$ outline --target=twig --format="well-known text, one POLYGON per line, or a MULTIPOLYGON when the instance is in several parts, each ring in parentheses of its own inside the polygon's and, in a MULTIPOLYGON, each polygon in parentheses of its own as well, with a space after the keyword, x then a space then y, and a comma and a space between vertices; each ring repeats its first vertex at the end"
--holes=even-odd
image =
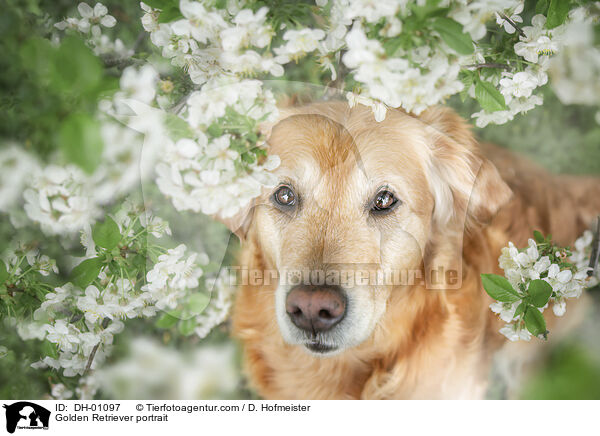
MULTIPOLYGON (((14 294, 17 293, 21 293, 25 294, 27 289, 23 288, 16 288, 14 284, 10 284, 8 285, 7 286, 7 294, 12 298, 14 298, 14 294)), ((42 302, 39 297, 38 298, 35 294, 27 293, 27 295, 35 299, 39 302, 41 303, 42 302)))
POLYGON ((505 64, 493 63, 484 63, 480 64, 475 64, 465 65, 465 68, 475 69, 490 68, 496 68, 509 70, 513 68, 509 65, 505 64))
MULTIPOLYGON (((136 59, 131 56, 125 57, 112 57, 109 55, 100 56, 106 68, 116 67, 121 70, 128 66, 135 64, 141 65, 141 60, 136 59)), ((132 50, 133 54, 137 53, 142 43, 146 39, 147 32, 143 29, 138 35, 133 45, 132 50)))
POLYGON ((599 215, 594 238, 592 244, 592 250, 591 254, 588 275, 589 277, 593 276, 596 272, 599 263, 600 257, 600 217, 599 215))
MULTIPOLYGON (((95 356, 99 347, 100 343, 97 343, 93 348, 88 359, 88 361, 86 367, 84 371, 84 375, 88 373, 90 369, 93 362, 95 356)), ((110 321, 110 319, 108 318, 104 318, 102 324, 102 328, 105 329, 107 328, 110 321)))
POLYGON ((339 56, 337 60, 337 76, 336 80, 330 81, 327 86, 328 88, 332 88, 343 92, 344 87, 344 83, 349 70, 341 60, 344 53, 342 52, 339 56))
POLYGON ((145 39, 148 33, 144 30, 142 30, 138 35, 132 49, 134 52, 136 54, 141 44, 145 39))
POLYGON ((77 322, 83 318, 83 314, 79 313, 77 314, 73 314, 71 319, 69 321, 70 324, 73 324, 77 322))
POLYGON ((526 35, 522 29, 509 17, 505 14, 506 13, 501 12, 502 17, 507 21, 516 29, 520 36, 525 37, 526 37, 526 35))
POLYGON ((169 107, 169 112, 173 113, 177 115, 179 113, 186 103, 188 99, 191 94, 189 93, 185 93, 170 109, 169 107))
POLYGON ((101 59, 107 69, 108 68, 117 67, 117 69, 121 70, 131 65, 143 65, 141 60, 129 57, 119 57, 101 56, 101 59))

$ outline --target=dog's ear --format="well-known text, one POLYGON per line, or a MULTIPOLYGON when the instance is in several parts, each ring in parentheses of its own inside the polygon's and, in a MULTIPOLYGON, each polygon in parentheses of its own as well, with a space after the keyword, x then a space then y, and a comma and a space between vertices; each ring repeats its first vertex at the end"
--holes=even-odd
POLYGON ((500 208, 508 202, 512 196, 512 191, 501 177, 495 166, 482 155, 466 122, 451 109, 440 107, 434 107, 424 112, 419 118, 425 125, 431 150, 431 158, 429 162, 430 183, 435 202, 434 217, 434 225, 441 227, 448 225, 461 226, 466 230, 488 222, 493 218, 500 208))
POLYGON ((464 237, 469 231, 490 221, 502 206, 506 204, 512 196, 512 192, 492 163, 481 154, 467 124, 453 110, 446 108, 434 107, 424 112, 419 118, 424 123, 430 154, 428 165, 429 179, 434 200, 434 208, 432 220, 432 235, 427 245, 424 259, 428 289, 459 289, 462 284, 462 256, 464 237))
POLYGON ((222 223, 243 242, 245 240, 251 225, 256 205, 256 199, 254 199, 232 216, 224 217, 217 215, 213 217, 222 223))

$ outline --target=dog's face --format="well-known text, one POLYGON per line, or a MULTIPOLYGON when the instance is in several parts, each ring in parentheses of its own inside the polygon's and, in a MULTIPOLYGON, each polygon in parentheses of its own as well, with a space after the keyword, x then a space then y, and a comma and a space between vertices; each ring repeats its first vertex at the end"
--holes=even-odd
POLYGON ((276 173, 280 182, 277 187, 265 193, 252 210, 250 223, 266 263, 278 271, 279 281, 275 293, 275 314, 263 315, 276 317, 281 333, 286 342, 305 347, 311 354, 332 355, 359 344, 369 338, 385 310, 391 291, 402 291, 400 282, 420 277, 431 257, 437 255, 433 242, 437 232, 463 230, 469 214, 475 219, 494 211, 498 205, 482 206, 479 197, 485 194, 482 190, 496 190, 505 198, 504 185, 493 167, 474 155, 468 147, 456 143, 456 138, 448 138, 423 121, 395 111, 389 113, 384 123, 377 123, 368 109, 359 107, 350 111, 342 104, 310 106, 306 115, 301 111, 284 118, 273 127, 269 140, 269 151, 282 159, 276 173), (481 168, 488 172, 477 189, 476 177, 481 168), (469 197, 476 202, 468 208, 469 197))

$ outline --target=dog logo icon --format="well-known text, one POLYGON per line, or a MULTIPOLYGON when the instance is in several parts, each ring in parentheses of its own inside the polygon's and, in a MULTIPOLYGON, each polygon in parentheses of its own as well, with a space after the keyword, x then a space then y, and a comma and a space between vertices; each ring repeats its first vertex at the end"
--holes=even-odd
POLYGON ((22 429, 48 429, 51 412, 43 407, 31 402, 21 401, 23 402, 17 402, 10 405, 4 405, 6 416, 6 428, 9 433, 14 433, 17 428, 22 429))

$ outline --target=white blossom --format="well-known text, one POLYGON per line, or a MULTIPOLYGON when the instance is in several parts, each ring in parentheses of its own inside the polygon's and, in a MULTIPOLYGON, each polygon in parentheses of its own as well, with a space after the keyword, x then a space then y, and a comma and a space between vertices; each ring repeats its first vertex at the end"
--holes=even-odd
POLYGON ((235 289, 232 284, 228 281, 228 271, 224 268, 218 276, 207 281, 207 288, 211 293, 211 298, 209 304, 203 312, 196 317, 197 326, 195 329, 195 334, 201 338, 205 338, 212 329, 225 321, 228 316, 232 306, 235 289))
MULTIPOLYGON (((502 16, 496 12, 495 14, 496 18, 496 23, 500 26, 502 26, 507 33, 511 34, 515 33, 516 30, 511 23, 502 16)), ((510 20, 516 24, 521 23, 524 21, 520 15, 523 11, 524 7, 524 3, 525 2, 521 3, 514 9, 510 15, 506 15, 510 18, 510 20)))
POLYGON ((532 26, 526 26, 522 29, 526 36, 520 36, 520 41, 516 43, 514 49, 516 54, 523 57, 526 61, 537 63, 540 56, 553 54, 558 51, 558 46, 557 42, 552 40, 552 31, 545 29, 546 17, 540 14, 532 17, 532 26))
POLYGON ((57 383, 52 386, 51 393, 52 399, 57 400, 64 400, 69 399, 73 396, 73 392, 67 389, 65 385, 61 383, 57 383))
POLYGON ((37 159, 31 154, 27 152, 21 147, 15 144, 11 144, 0 149, 0 212, 8 212, 19 204, 24 190, 30 177, 40 171, 37 159))
POLYGON ((97 208, 87 193, 84 186, 86 182, 85 176, 79 169, 73 166, 61 167, 50 165, 44 169, 42 173, 33 176, 31 187, 24 192, 25 204, 24 208, 29 218, 33 221, 38 222, 45 233, 52 234, 73 233, 81 229, 94 220, 97 214, 97 208))
MULTIPOLYGON (((563 316, 566 311, 566 298, 579 298, 586 287, 591 287, 599 282, 595 277, 588 277, 591 246, 593 236, 591 232, 587 230, 575 243, 575 249, 569 261, 574 263, 573 267, 553 263, 548 255, 542 255, 536 241, 529 239, 527 249, 519 250, 511 241, 508 246, 503 248, 499 261, 500 268, 504 271, 504 275, 515 290, 520 293, 529 289, 529 284, 534 280, 543 280, 551 286, 552 290, 548 303, 552 305, 552 310, 556 316, 563 316)), ((498 315, 507 324, 499 331, 513 342, 520 339, 529 340, 530 336, 520 315, 515 317, 516 309, 524 303, 523 298, 519 298, 511 303, 495 302, 490 305, 490 309, 498 315)), ((563 260, 565 256, 563 249, 559 249, 554 255, 563 260)), ((547 303, 541 310, 548 306, 547 303)))
POLYGON ((283 38, 286 43, 284 46, 274 49, 278 55, 287 56, 294 58, 316 50, 319 46, 319 42, 325 37, 325 32, 320 29, 310 29, 297 30, 289 30, 284 33, 283 38))
POLYGON ((73 18, 67 18, 66 20, 56 23, 55 25, 58 29, 63 30, 67 28, 73 28, 78 30, 83 33, 88 33, 90 30, 100 32, 99 27, 101 25, 108 28, 114 27, 116 23, 116 19, 111 15, 109 15, 106 7, 100 3, 96 3, 93 9, 89 4, 82 2, 78 6, 78 11, 82 18, 81 19, 73 18))
POLYGON ((531 96, 532 92, 538 85, 537 79, 528 72, 522 71, 509 76, 509 74, 500 80, 500 92, 504 95, 507 102, 510 102, 513 97, 519 98, 524 97, 526 98, 531 96))
POLYGON ((123 359, 102 369, 95 378, 94 384, 106 395, 119 398, 134 399, 153 397, 187 399, 209 399, 222 398, 232 394, 238 386, 240 376, 235 364, 235 348, 230 344, 205 346, 192 352, 177 352, 172 348, 161 344, 153 339, 141 337, 132 340, 130 354, 123 359), (155 377, 158 372, 162 377, 155 377))
POLYGON ((56 320, 54 324, 47 324, 45 327, 48 333, 46 339, 52 343, 56 343, 61 351, 68 352, 75 352, 80 342, 79 336, 80 332, 77 328, 69 324, 64 320, 60 320, 56 320))
POLYGON ((512 342, 520 340, 529 341, 532 335, 527 329, 522 326, 521 327, 516 324, 507 324, 498 331, 512 342))
POLYGON ((159 256, 158 261, 154 266, 147 274, 147 284, 142 287, 142 291, 148 292, 155 301, 155 305, 162 310, 175 309, 181 298, 186 294, 186 290, 191 290, 196 289, 199 285, 199 279, 203 273, 201 265, 205 265, 209 262, 206 254, 201 254, 193 253, 186 257, 184 255, 186 248, 185 244, 181 244, 173 249, 169 249, 166 254, 159 256))

